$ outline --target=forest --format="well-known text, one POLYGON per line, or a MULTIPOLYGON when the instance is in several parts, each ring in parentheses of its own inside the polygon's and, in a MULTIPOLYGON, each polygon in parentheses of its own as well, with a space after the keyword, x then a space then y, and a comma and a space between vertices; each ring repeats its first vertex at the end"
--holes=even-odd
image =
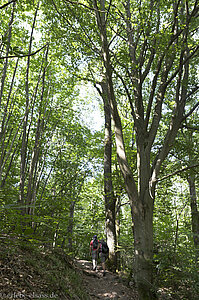
MULTIPOLYGON (((0 241, 1 257, 0 294, 3 299, 9 298, 6 289, 12 289, 4 274, 5 262, 14 254, 18 259, 17 267, 24 269, 19 264, 22 248, 30 261, 37 252, 39 262, 40 253, 57 253, 63 264, 73 260, 90 261, 89 246, 94 234, 106 240, 109 247, 109 257, 106 268, 111 272, 127 278, 136 291, 139 300, 168 299, 198 299, 199 291, 199 175, 199 137, 198 64, 199 60, 198 25, 199 4, 197 0, 38 0, 0 0, 0 7, 0 215, 0 241)), ((57 299, 90 299, 85 296, 74 298, 67 290, 67 296, 61 295, 57 299)))

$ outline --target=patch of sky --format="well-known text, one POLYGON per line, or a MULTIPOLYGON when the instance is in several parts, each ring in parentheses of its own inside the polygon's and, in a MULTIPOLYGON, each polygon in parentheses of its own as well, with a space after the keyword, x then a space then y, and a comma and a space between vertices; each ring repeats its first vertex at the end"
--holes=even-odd
POLYGON ((97 92, 92 85, 88 83, 89 84, 82 84, 77 87, 79 91, 79 95, 78 96, 74 102, 74 106, 75 110, 79 112, 79 115, 82 122, 92 131, 99 131, 103 129, 104 121, 103 112, 101 108, 102 104, 102 101, 97 93, 97 92))

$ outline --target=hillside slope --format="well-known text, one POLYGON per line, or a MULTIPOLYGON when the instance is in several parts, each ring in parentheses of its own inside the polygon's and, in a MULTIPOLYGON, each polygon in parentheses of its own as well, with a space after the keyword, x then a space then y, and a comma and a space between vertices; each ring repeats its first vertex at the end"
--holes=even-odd
POLYGON ((98 272, 91 271, 91 262, 80 260, 73 260, 65 254, 62 249, 52 249, 32 246, 30 242, 24 241, 12 240, 7 238, 1 238, 0 251, 0 300, 13 299, 23 299, 27 300, 40 299, 45 300, 50 299, 59 300, 93 300, 100 299, 107 300, 109 299, 134 300, 138 299, 135 291, 121 282, 123 281, 115 274, 108 272, 104 278, 101 269, 99 265, 98 272))
POLYGON ((62 250, 57 249, 55 250, 38 247, 33 246, 28 242, 18 242, 1 238, 0 251, 0 300, 13 299, 32 299, 40 299, 44 300, 48 299, 59 300, 57 299, 76 300, 80 299, 85 300, 90 298, 82 289, 82 278, 73 267, 70 259, 66 256, 62 250))

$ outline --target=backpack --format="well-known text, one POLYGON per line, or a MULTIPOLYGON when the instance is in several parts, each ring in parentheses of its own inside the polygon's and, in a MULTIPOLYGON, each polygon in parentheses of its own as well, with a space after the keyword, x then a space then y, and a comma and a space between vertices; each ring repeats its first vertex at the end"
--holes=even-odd
POLYGON ((95 239, 93 239, 93 249, 97 249, 98 247, 98 241, 95 237, 95 239))
POLYGON ((106 242, 104 240, 102 243, 102 253, 107 254, 109 253, 109 248, 106 242))

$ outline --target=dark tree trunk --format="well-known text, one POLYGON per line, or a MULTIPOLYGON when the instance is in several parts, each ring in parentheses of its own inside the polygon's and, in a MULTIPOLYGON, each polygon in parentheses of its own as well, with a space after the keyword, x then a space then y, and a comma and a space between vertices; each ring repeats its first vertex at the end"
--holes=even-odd
POLYGON ((108 90, 106 81, 100 83, 102 92, 98 90, 103 100, 104 106, 105 127, 104 140, 104 195, 105 203, 106 225, 106 234, 107 242, 109 249, 109 268, 116 272, 117 265, 116 250, 115 252, 116 246, 116 229, 115 222, 116 204, 116 200, 114 196, 112 180, 112 140, 111 117, 111 110, 108 95, 108 90))
POLYGON ((119 242, 120 236, 120 220, 121 204, 120 197, 119 194, 116 198, 116 215, 115 219, 116 235, 116 250, 117 266, 117 270, 120 271, 121 269, 121 261, 120 246, 119 242))
POLYGON ((68 235, 68 246, 69 252, 71 252, 72 254, 73 246, 73 233, 74 217, 75 205, 75 201, 72 200, 70 206, 69 221, 67 233, 68 235))
POLYGON ((196 251, 196 262, 199 263, 199 213, 197 203, 197 199, 195 185, 195 176, 193 175, 189 175, 188 178, 189 187, 190 195, 191 216, 192 220, 192 229, 194 244, 196 251))
MULTIPOLYGON (((19 202, 22 207, 22 214, 24 214, 30 209, 26 207, 26 210, 24 206, 26 203, 25 192, 25 188, 27 169, 27 156, 28 136, 27 130, 28 126, 29 114, 30 110, 30 106, 29 85, 29 81, 30 61, 30 56, 28 56, 27 63, 26 71, 25 90, 26 104, 24 118, 22 129, 22 134, 21 153, 20 174, 20 189, 19 202)), ((39 2, 38 4, 35 13, 30 37, 29 48, 28 54, 30 54, 32 49, 33 35, 37 14, 39 6, 39 2)))

